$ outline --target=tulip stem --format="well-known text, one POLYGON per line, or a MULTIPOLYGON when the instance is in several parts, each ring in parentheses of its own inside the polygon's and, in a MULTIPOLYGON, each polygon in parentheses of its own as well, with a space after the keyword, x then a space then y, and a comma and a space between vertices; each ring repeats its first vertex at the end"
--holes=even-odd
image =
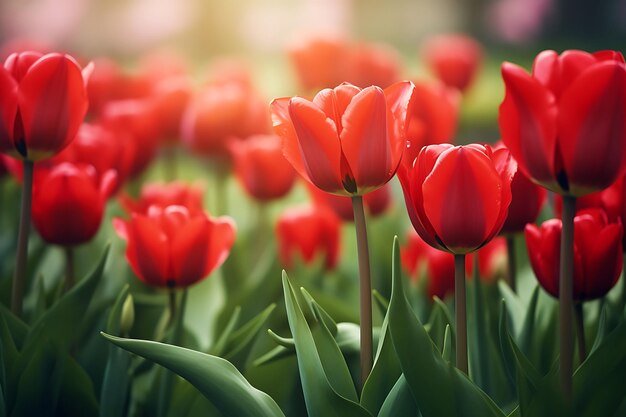
POLYGON ((515 235, 510 235, 506 237, 507 251, 507 269, 506 281, 509 286, 513 292, 516 292, 516 262, 517 264, 516 256, 516 252, 515 235))
POLYGON ((455 307, 456 329, 456 364, 457 368, 468 375, 467 331, 466 314, 466 288, 465 265, 465 254, 454 254, 455 276, 455 307))
POLYGON ((372 368, 373 358, 372 314, 372 298, 370 267, 368 243, 366 225, 362 196, 352 196, 352 202, 356 232, 360 281, 360 357, 361 379, 361 386, 364 386, 372 368))
POLYGON ((34 162, 29 160, 24 160, 23 165, 23 183, 21 200, 20 217, 18 236, 16 259, 12 292, 11 310, 17 317, 21 316, 23 308, 23 295, 26 282, 27 259, 28 253, 28 240, 30 231, 32 196, 32 188, 33 180, 34 162))
POLYGON ((582 302, 577 302, 574 306, 577 330, 577 334, 579 357, 580 363, 584 362, 586 358, 586 346, 584 324, 584 319, 583 306, 582 302))
POLYGON ((163 163, 164 165, 164 174, 166 181, 171 181, 175 180, 178 176, 177 155, 177 149, 175 144, 169 144, 164 147, 163 163))
POLYGON ((570 402, 572 395, 573 354, 572 331, 573 291, 574 234, 574 222, 576 198, 571 196, 563 196, 562 223, 562 228, 560 256, 559 299, 560 343, 560 373, 561 385, 565 399, 570 402))
POLYGON ((66 273, 65 277, 64 290, 66 292, 70 290, 74 286, 75 282, 75 276, 74 253, 74 249, 71 247, 64 247, 66 273))

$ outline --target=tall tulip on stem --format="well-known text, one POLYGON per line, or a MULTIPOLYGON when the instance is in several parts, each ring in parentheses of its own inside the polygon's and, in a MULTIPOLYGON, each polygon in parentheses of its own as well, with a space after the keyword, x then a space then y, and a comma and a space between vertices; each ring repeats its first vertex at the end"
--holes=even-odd
POLYGON ((465 274, 465 256, 483 246, 497 235, 505 220, 511 200, 511 181, 517 166, 506 149, 493 150, 487 145, 483 146, 474 144, 456 147, 446 144, 425 146, 414 161, 405 161, 399 171, 399 177, 403 190, 408 213, 414 228, 423 240, 434 248, 454 254, 455 273, 456 339, 456 365, 462 371, 468 373, 467 346, 465 274))
POLYGON ((383 90, 375 86, 361 89, 346 82, 333 89, 325 89, 319 92, 312 101, 298 97, 277 99, 272 102, 271 109, 275 132, 283 139, 283 153, 300 175, 325 192, 351 197, 355 222, 359 260, 361 325, 360 330, 360 345, 361 384, 365 383, 370 372, 373 360, 371 285, 366 227, 362 196, 381 187, 393 177, 400 162, 406 141, 406 119, 410 99, 414 86, 409 82, 399 82, 383 90))
MULTIPOLYGON (((33 173, 35 161, 48 158, 59 152, 69 144, 74 137, 86 113, 88 104, 84 78, 80 68, 73 58, 68 55, 53 53, 45 55, 35 52, 23 52, 10 55, 0 69, 0 151, 23 160, 24 172, 16 259, 11 302, 12 311, 19 316, 22 312, 22 301, 26 276, 26 266, 31 213, 33 173)), ((91 71, 88 65, 86 72, 91 71)))
POLYGON ((531 75, 512 63, 503 63, 502 70, 506 94, 500 107, 499 120, 503 141, 518 162, 521 170, 535 182, 564 196, 563 207, 563 232, 561 237, 560 290, 560 362, 561 384, 564 397, 571 400, 573 367, 572 324, 573 304, 572 300, 574 251, 574 217, 576 198, 608 187, 624 172, 626 160, 626 129, 624 115, 626 104, 626 67, 623 56, 618 51, 603 51, 592 54, 583 51, 571 50, 558 55, 555 51, 544 51, 535 58, 531 75))

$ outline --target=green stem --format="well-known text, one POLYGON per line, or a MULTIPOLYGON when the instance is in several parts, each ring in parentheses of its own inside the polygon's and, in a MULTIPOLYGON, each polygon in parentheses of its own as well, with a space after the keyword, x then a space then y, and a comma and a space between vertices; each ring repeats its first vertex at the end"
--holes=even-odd
POLYGON ((516 256, 516 252, 515 235, 509 235, 506 237, 507 251, 507 269, 506 281, 509 286, 513 292, 516 292, 516 263, 517 265, 516 256))
POLYGON ((358 255, 360 283, 360 357, 361 379, 361 386, 364 385, 370 373, 373 362, 372 310, 371 280, 369 254, 366 225, 362 196, 352 196, 352 202, 356 233, 358 255))
POLYGON ((75 272, 74 253, 74 249, 71 247, 64 247, 66 273, 65 278, 64 288, 64 292, 68 291, 74 286, 75 282, 75 272))
MULTIPOLYGON (((184 325, 184 317, 187 303, 188 289, 184 289, 179 308, 177 310, 176 291, 173 287, 169 292, 170 324, 173 323, 174 327, 171 334, 171 344, 179 346, 181 344, 184 325)), ((159 394, 157 412, 157 417, 165 417, 169 408, 175 374, 169 370, 163 369, 163 372, 159 389, 159 394)))
POLYGON ((28 240, 30 231, 31 215, 34 161, 24 160, 23 165, 23 184, 21 200, 20 218, 18 236, 16 259, 12 292, 11 308, 13 313, 19 317, 22 313, 23 307, 23 295, 26 282, 26 277, 28 250, 28 240))
POLYGON ((572 395, 573 354, 572 331, 573 291, 574 234, 574 219, 575 213, 576 197, 568 196, 563 196, 562 227, 560 258, 559 301, 560 337, 560 373, 561 385, 565 399, 570 402, 572 395))
POLYGON ((175 143, 171 144, 167 144, 164 146, 163 163, 164 176, 166 181, 172 181, 178 178, 177 153, 177 148, 175 143))
POLYGON ((577 302, 574 306, 575 312, 577 335, 578 347, 580 363, 584 362, 587 356, 585 336, 584 323, 583 302, 577 302))
POLYGON ((455 307, 456 329, 456 364, 457 368, 466 374, 468 373, 467 332, 466 311, 466 290, 465 267, 465 254, 454 254, 455 276, 455 307))

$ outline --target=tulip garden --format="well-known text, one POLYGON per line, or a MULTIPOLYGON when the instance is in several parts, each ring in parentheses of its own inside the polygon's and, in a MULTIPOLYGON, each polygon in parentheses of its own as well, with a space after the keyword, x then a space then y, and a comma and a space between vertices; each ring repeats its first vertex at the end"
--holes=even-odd
POLYGON ((457 135, 461 117, 487 61, 494 61, 474 38, 458 34, 429 38, 419 59, 429 76, 416 77, 401 71, 401 57, 389 46, 313 37, 284 52, 297 83, 290 96, 265 96, 255 83, 254 69, 237 61, 217 60, 202 80, 194 79, 183 61, 174 55, 154 55, 136 65, 17 43, 2 46, 0 82, 0 417, 41 416, 261 416, 586 417, 626 415, 626 285, 622 277, 626 197, 626 65, 621 51, 538 50, 532 62, 496 62, 498 82, 504 86, 497 113, 498 141, 457 135))

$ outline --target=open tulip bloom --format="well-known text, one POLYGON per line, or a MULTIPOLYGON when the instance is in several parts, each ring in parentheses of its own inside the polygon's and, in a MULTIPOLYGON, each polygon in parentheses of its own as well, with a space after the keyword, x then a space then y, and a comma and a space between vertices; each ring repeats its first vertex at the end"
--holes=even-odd
POLYGON ((371 285, 368 246, 362 195, 380 188, 394 176, 401 160, 406 143, 407 117, 410 101, 414 88, 413 82, 404 81, 392 85, 384 90, 375 85, 362 89, 346 82, 332 89, 328 88, 321 91, 310 101, 300 97, 274 99, 270 106, 275 133, 282 138, 284 155, 300 175, 325 192, 352 197, 359 258, 361 321, 361 382, 365 383, 372 365, 372 332, 371 285))

